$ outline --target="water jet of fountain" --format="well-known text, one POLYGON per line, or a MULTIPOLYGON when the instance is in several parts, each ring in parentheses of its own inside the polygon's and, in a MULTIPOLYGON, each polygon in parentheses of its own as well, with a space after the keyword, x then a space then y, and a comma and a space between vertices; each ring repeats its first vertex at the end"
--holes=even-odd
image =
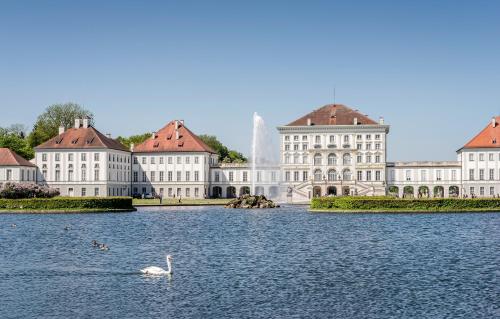
POLYGON ((275 169, 277 162, 275 156, 275 150, 273 146, 272 136, 270 135, 268 130, 262 117, 255 112, 253 116, 253 127, 252 148, 251 152, 252 160, 251 168, 252 172, 251 179, 252 177, 252 186, 251 193, 255 195, 260 195, 257 191, 258 183, 262 183, 264 179, 262 175, 258 181, 258 171, 262 169, 261 173, 268 174, 273 169, 275 169))

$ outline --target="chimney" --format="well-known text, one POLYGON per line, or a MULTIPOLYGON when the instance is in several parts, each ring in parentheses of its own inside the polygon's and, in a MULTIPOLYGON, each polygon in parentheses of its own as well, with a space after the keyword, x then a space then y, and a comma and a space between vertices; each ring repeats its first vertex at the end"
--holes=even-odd
POLYGON ((89 126, 89 119, 86 115, 86 117, 84 117, 83 122, 83 128, 88 128, 89 126))
POLYGON ((358 119, 356 116, 353 120, 353 125, 358 125, 358 119))
POLYGON ((179 137, 179 132, 180 131, 176 130, 176 140, 179 140, 180 135, 179 137))
POLYGON ((175 130, 178 130, 179 126, 179 121, 177 120, 175 120, 175 130))
POLYGON ((81 120, 77 118, 76 120, 75 118, 75 127, 76 129, 80 128, 81 122, 81 120))
POLYGON ((59 135, 63 134, 65 131, 65 127, 61 125, 60 127, 59 125, 59 135))
POLYGON ((307 126, 311 126, 312 122, 311 123, 311 118, 308 118, 307 121, 307 126))
POLYGON ((380 117, 379 119, 379 123, 380 125, 384 125, 385 122, 383 117, 380 117))
POLYGON ((184 126, 184 120, 180 120, 181 125, 184 126))
POLYGON ((108 133, 107 132, 106 137, 111 139, 111 135, 112 134, 108 133))
POLYGON ((130 151, 133 152, 134 150, 135 145, 136 144, 132 143, 130 145, 130 151))
POLYGON ((494 116, 491 121, 491 124, 493 128, 495 128, 497 123, 496 124, 496 119, 494 116))
POLYGON ((152 139, 154 139, 156 138, 156 132, 152 132, 152 137, 151 135, 152 139))

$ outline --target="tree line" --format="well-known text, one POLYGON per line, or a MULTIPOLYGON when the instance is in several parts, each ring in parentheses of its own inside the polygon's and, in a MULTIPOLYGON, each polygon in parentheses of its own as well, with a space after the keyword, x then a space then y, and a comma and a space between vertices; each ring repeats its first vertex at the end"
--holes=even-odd
MULTIPOLYGON (((65 103, 63 104, 55 104, 47 107, 45 111, 37 117, 37 119, 31 130, 21 124, 14 124, 8 127, 0 128, 0 147, 8 148, 28 160, 34 158, 34 148, 39 145, 58 135, 59 127, 63 126, 67 129, 73 127, 75 119, 88 117, 90 125, 94 125, 93 114, 92 112, 75 103, 65 103)), ((200 135, 199 137, 209 146, 217 152, 222 162, 227 163, 242 163, 248 160, 239 152, 229 149, 218 140, 215 136, 209 135, 200 135)), ((132 143, 136 145, 142 143, 150 137, 151 132, 127 137, 120 136, 116 139, 129 149, 132 143)))

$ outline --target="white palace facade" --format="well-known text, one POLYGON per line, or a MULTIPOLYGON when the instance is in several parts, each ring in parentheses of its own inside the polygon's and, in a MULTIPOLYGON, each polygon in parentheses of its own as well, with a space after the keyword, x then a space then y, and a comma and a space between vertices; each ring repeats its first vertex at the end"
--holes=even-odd
POLYGON ((230 198, 249 193, 263 194, 285 202, 306 202, 316 196, 376 196, 389 195, 401 197, 491 197, 500 195, 500 117, 493 118, 479 134, 457 151, 457 161, 433 162, 387 162, 389 125, 381 118, 376 121, 361 112, 339 104, 330 104, 315 110, 286 125, 278 127, 280 163, 270 167, 260 168, 254 173, 250 164, 220 163, 217 154, 179 120, 171 121, 144 142, 129 149, 90 125, 89 119, 76 119, 73 127, 66 129, 61 127, 58 135, 35 148, 35 158, 30 163, 8 149, 0 149, 0 182, 34 182, 59 189, 62 196, 130 196, 134 194, 158 194, 164 197, 189 198, 230 198))

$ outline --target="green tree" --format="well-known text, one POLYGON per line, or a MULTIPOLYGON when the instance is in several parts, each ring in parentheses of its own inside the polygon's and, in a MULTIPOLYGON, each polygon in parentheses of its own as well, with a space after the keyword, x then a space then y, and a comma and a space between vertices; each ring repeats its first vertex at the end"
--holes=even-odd
POLYGON ((220 161, 224 163, 242 163, 247 162, 247 159, 239 152, 232 150, 230 150, 218 140, 216 136, 210 135, 199 135, 198 137, 206 144, 218 153, 220 161))
POLYGON ((8 148, 15 152, 21 156, 29 160, 34 157, 34 151, 30 146, 25 136, 25 127, 19 124, 15 124, 8 128, 0 128, 0 147, 8 148))
POLYGON ((38 116, 36 123, 34 125, 33 129, 28 138, 29 146, 35 147, 43 143, 58 134, 59 127, 63 126, 67 129, 74 125, 74 120, 78 118, 82 118, 86 117, 90 118, 90 125, 94 124, 92 117, 94 116, 90 111, 75 103, 67 103, 63 104, 55 104, 48 107, 45 112, 38 116))
POLYGON ((134 135, 129 137, 125 137, 119 136, 117 139, 119 142, 128 148, 130 148, 131 144, 137 145, 145 141, 149 138, 151 137, 151 133, 143 133, 145 134, 134 135))

